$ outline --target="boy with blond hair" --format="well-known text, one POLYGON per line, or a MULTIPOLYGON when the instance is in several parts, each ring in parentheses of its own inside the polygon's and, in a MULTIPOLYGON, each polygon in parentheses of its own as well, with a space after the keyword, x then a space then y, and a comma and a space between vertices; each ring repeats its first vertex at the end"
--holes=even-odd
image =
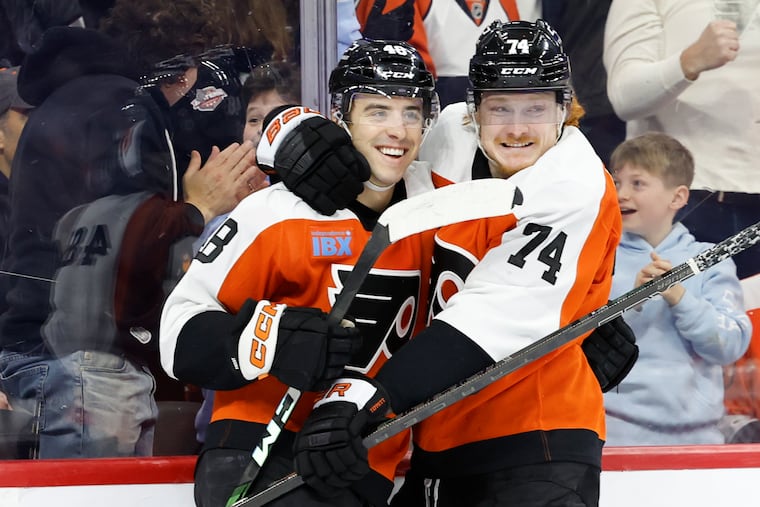
MULTIPOLYGON (((717 424, 724 412, 722 366, 736 361, 748 347, 751 334, 751 325, 744 311, 742 294, 733 261, 729 259, 686 281, 676 284, 651 301, 627 312, 624 317, 636 334, 640 350, 638 362, 617 390, 604 395, 607 418, 607 445, 664 445, 725 443, 717 424)), ((624 142, 612 153, 610 166, 616 185, 623 222, 624 233, 618 248, 611 298, 617 297, 694 256, 713 244, 698 242, 680 222, 673 223, 676 213, 687 204, 694 171, 692 154, 676 139, 661 133, 648 133, 624 142)))

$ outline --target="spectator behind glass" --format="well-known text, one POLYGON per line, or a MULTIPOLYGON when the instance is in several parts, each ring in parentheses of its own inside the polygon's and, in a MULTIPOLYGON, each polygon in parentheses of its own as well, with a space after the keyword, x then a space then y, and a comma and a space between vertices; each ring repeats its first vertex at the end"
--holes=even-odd
MULTIPOLYGON (((259 66, 254 69, 243 84, 242 97, 247 104, 245 122, 242 135, 244 140, 249 140, 257 146, 261 137, 263 120, 270 111, 279 106, 300 103, 301 82, 299 69, 295 64, 287 62, 273 62, 259 66)), ((205 442, 205 432, 210 420, 214 396, 212 390, 202 388, 203 398, 202 404, 195 419, 196 437, 199 443, 205 442)), ((229 214, 224 214, 211 220, 204 229, 203 234, 192 246, 195 253, 205 241, 223 222, 229 214)), ((262 172, 258 170, 250 182, 252 192, 268 187, 270 179, 262 172)))
POLYGON ((38 46, 41 37, 45 30, 55 26, 80 25, 83 23, 82 16, 82 10, 77 0, 36 0, 32 2, 25 0, 7 0, 0 3, 0 66, 20 65, 25 55, 31 52, 38 46))
MULTIPOLYGON (((663 132, 678 139, 694 155, 695 173, 689 202, 677 216, 698 240, 715 243, 760 220, 760 88, 757 83, 760 66, 760 3, 754 0, 640 0, 613 2, 608 15, 605 36, 604 63, 608 73, 608 94, 618 116, 627 122, 627 136, 631 138, 649 131, 663 132)), ((739 278, 744 279, 760 273, 760 245, 756 245, 734 257, 739 278)), ((749 302, 748 308, 760 307, 759 299, 749 302)), ((760 290, 760 277, 756 277, 754 285, 760 290)))
POLYGON ((159 361, 152 343, 163 298, 163 280, 175 241, 200 233, 205 221, 232 208, 249 191, 246 184, 252 170, 253 152, 251 143, 220 148, 206 146, 212 122, 205 121, 203 132, 198 132, 200 117, 188 112, 207 76, 192 57, 184 71, 165 76, 145 93, 136 94, 138 79, 159 62, 186 50, 197 55, 221 38, 213 11, 201 0, 180 0, 173 2, 119 1, 112 12, 120 42, 92 30, 56 27, 46 31, 39 49, 27 58, 19 76, 19 94, 37 107, 22 134, 11 181, 11 240, 8 271, 16 273, 6 297, 10 307, 0 320, 2 388, 13 404, 39 415, 39 457, 50 458, 149 455, 152 451, 153 430, 157 413, 153 393, 157 385, 146 364, 159 361), (203 165, 198 151, 212 154, 203 165))
MULTIPOLYGON (((23 129, 32 106, 28 104, 19 97, 17 90, 17 76, 19 67, 0 69, 0 262, 5 256, 8 234, 8 223, 10 208, 8 193, 8 188, 12 165, 21 132, 23 129)), ((4 301, 0 301, 0 314, 4 309, 4 301)), ((0 286, 4 286, 4 281, 0 277, 0 286)))
MULTIPOLYGON (((32 107, 20 98, 17 91, 17 76, 19 67, 0 69, 0 268, 2 268, 7 248, 10 208, 8 188, 12 164, 21 132, 26 122, 28 113, 32 107)), ((0 273, 0 293, 5 294, 8 288, 9 280, 5 273, 0 273)), ((12 409, 5 394, 0 390, 0 409, 12 409)), ((0 298, 0 315, 6 309, 5 298, 0 298)))
POLYGON ((428 67, 436 77, 436 87, 442 108, 449 104, 464 101, 468 84, 468 63, 479 36, 495 20, 523 20, 534 21, 541 16, 541 0, 524 0, 457 2, 450 0, 358 0, 356 10, 362 33, 365 37, 377 39, 390 39, 407 41, 420 51, 428 67))
MULTIPOLYGON (((682 283, 677 284, 650 301, 625 313, 625 318, 635 333, 640 350, 639 360, 616 390, 605 394, 607 445, 668 445, 725 443, 717 424, 724 414, 724 392, 722 366, 737 360, 749 346, 751 324, 743 309, 742 293, 733 261, 729 259, 682 283)), ((649 133, 625 141, 612 153, 611 168, 615 180, 623 221, 624 234, 617 251, 611 298, 616 298, 694 256, 713 244, 696 241, 683 224, 673 222, 677 213, 687 202, 694 173, 694 163, 690 152, 674 138, 661 133, 649 133)))

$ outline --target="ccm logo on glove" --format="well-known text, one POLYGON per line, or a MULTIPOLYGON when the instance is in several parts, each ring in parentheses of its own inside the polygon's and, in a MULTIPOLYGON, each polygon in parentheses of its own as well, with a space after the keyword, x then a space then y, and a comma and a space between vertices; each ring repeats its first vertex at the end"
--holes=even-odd
POLYGON ((269 344, 272 348, 276 347, 277 331, 282 314, 288 306, 283 304, 274 304, 266 300, 258 301, 253 315, 241 335, 242 339, 238 342, 238 357, 250 359, 246 361, 240 361, 241 374, 247 379, 252 380, 264 372, 268 372, 272 365, 272 355, 267 356, 267 340, 274 335, 273 343, 269 344))

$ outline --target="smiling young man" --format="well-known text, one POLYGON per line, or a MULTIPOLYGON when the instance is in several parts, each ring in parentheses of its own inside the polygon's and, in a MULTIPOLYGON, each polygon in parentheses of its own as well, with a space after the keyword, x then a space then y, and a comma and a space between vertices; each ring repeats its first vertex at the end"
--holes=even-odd
MULTIPOLYGON (((216 389, 212 418, 196 470, 196 504, 202 507, 219 507, 228 501, 288 386, 309 392, 338 376, 349 359, 357 370, 372 375, 400 345, 424 325, 424 315, 432 247, 431 234, 411 237, 390 246, 381 255, 349 311, 360 333, 326 325, 325 316, 362 250, 381 212, 389 205, 408 196, 432 190, 429 170, 415 161, 425 130, 431 127, 439 112, 433 79, 416 50, 406 43, 360 40, 349 47, 330 76, 333 119, 343 130, 313 111, 298 106, 272 112, 267 119, 258 151, 259 159, 275 159, 276 147, 292 141, 293 124, 305 125, 294 140, 310 147, 327 130, 335 143, 353 145, 366 167, 364 188, 352 204, 331 214, 321 214, 280 182, 248 196, 202 247, 165 305, 161 325, 162 365, 171 376, 205 388, 216 389), (275 323, 262 339, 262 322, 275 323)), ((279 507, 384 505, 392 489, 396 466, 408 450, 408 435, 402 434, 368 453, 372 470, 365 478, 326 501, 309 488, 301 488, 271 504, 279 507)), ((293 470, 292 440, 314 404, 315 394, 305 392, 262 468, 253 490, 258 490, 293 470)), ((349 156, 342 152, 322 154, 322 166, 330 165, 332 156, 349 156)), ((287 157, 297 150, 285 150, 287 157)))

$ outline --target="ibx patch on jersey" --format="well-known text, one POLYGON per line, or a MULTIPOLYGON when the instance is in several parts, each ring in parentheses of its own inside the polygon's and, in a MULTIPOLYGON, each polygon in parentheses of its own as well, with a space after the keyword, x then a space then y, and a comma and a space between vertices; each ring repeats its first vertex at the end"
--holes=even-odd
POLYGON ((191 102, 193 109, 206 112, 215 110, 218 106, 228 95, 224 90, 213 86, 209 86, 196 90, 196 97, 191 102))
POLYGON ((311 238, 312 254, 313 257, 348 257, 352 256, 351 242, 352 234, 350 230, 335 231, 316 228, 311 228, 310 233, 311 238))

